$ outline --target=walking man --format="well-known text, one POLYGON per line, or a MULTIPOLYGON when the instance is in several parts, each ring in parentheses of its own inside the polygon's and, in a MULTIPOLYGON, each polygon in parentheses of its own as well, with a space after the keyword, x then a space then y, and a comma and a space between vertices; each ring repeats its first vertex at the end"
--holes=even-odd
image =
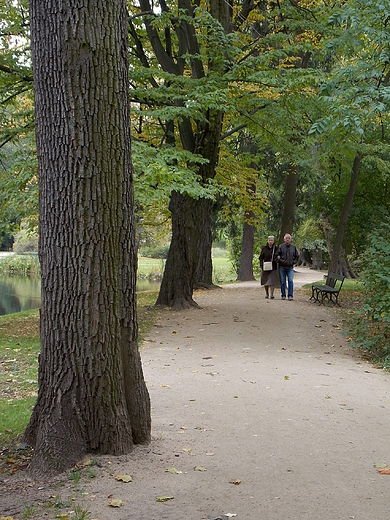
POLYGON ((279 264, 279 272, 281 287, 281 296, 282 300, 286 300, 286 277, 288 282, 288 300, 293 301, 293 288, 294 264, 296 264, 299 258, 299 253, 296 247, 291 242, 291 234, 286 233, 284 237, 284 243, 279 246, 276 252, 276 257, 279 264))

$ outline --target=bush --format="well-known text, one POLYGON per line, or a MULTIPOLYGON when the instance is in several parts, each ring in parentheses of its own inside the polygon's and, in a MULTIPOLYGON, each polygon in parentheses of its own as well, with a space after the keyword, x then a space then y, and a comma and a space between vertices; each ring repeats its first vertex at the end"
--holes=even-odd
POLYGON ((13 249, 15 253, 19 254, 31 252, 38 252, 38 235, 34 234, 23 228, 16 234, 13 249))
POLYGON ((147 258, 151 258, 166 259, 168 255, 169 248, 169 244, 165 244, 167 245, 160 245, 140 248, 139 253, 139 255, 147 258))
POLYGON ((390 245, 388 238, 390 231, 390 220, 382 224, 380 228, 372 233, 369 246, 367 250, 360 275, 360 279, 363 285, 363 295, 362 306, 356 313, 356 318, 353 324, 354 341, 356 346, 369 351, 377 358, 381 358, 387 362, 390 358, 390 245))

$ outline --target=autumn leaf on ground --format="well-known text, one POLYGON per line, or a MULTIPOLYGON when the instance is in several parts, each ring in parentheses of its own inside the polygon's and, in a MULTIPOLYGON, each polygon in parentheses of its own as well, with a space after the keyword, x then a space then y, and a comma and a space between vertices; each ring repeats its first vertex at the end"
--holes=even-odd
POLYGON ((287 375, 285 375, 284 378, 285 380, 289 380, 289 376, 287 375))
POLYGON ((377 468, 386 468, 388 467, 386 463, 374 463, 374 467, 377 468))
POLYGON ((112 499, 114 500, 110 500, 107 505, 114 508, 118 508, 122 506, 123 504, 122 500, 118 499, 112 499))
POLYGON ((241 480, 239 479, 232 479, 228 482, 231 484, 238 485, 241 483, 241 480))
POLYGON ((378 473, 380 473, 382 475, 390 475, 390 468, 381 468, 383 469, 378 469, 378 473))
POLYGON ((175 499, 174 498, 174 496, 160 496, 156 498, 156 501, 159 502, 165 502, 171 500, 175 499))
POLYGON ((205 467, 201 466, 197 466, 193 469, 196 471, 200 471, 203 472, 208 470, 205 467))
POLYGON ((170 467, 165 470, 165 471, 172 474, 175 474, 182 473, 180 472, 174 467, 170 467))
POLYGON ((124 474, 125 475, 117 475, 115 476, 115 480, 125 482, 125 483, 132 482, 133 480, 132 476, 124 474))

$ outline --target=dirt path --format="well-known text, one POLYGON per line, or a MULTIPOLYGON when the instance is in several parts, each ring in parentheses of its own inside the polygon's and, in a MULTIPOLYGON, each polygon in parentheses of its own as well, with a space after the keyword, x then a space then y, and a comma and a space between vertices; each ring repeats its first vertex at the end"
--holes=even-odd
MULTIPOLYGON (((84 505, 93 518, 104 520, 194 520, 235 517, 239 520, 380 520, 390 517, 390 476, 380 475, 375 465, 390 464, 388 435, 390 428, 390 376, 364 362, 350 349, 340 330, 340 312, 315 305, 298 288, 302 284, 320 277, 318 273, 299 268, 295 278, 294 302, 281 301, 278 292, 274 300, 264 300, 264 290, 256 283, 230 285, 220 290, 196 293, 196 301, 203 307, 199 310, 162 312, 142 348, 144 371, 152 401, 153 439, 151 446, 138 448, 129 456, 116 458, 100 457, 96 478, 83 478, 79 484, 84 505), (133 482, 125 483, 114 480, 117 474, 133 475, 133 482), (123 500, 123 506, 114 510, 106 504, 112 498, 123 500), (175 497, 165 502, 157 502, 156 497, 175 497), (175 468, 179 473, 166 472, 167 468, 175 468)), ((53 492, 47 482, 30 484, 36 492, 39 486, 43 497, 53 492)), ((55 492, 64 495, 73 491, 68 484, 55 492)), ((0 513, 20 518, 12 509, 3 512, 0 506, 0 513)), ((27 502, 21 492, 17 500, 27 502)))

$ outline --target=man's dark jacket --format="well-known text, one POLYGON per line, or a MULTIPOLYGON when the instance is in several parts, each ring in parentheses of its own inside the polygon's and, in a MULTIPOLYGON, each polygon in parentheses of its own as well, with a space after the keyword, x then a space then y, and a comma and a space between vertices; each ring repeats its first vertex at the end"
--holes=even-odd
POLYGON ((280 255, 279 266, 287 268, 291 267, 298 262, 299 257, 299 253, 296 247, 292 244, 286 244, 284 243, 279 246, 276 253, 276 258, 280 255))

